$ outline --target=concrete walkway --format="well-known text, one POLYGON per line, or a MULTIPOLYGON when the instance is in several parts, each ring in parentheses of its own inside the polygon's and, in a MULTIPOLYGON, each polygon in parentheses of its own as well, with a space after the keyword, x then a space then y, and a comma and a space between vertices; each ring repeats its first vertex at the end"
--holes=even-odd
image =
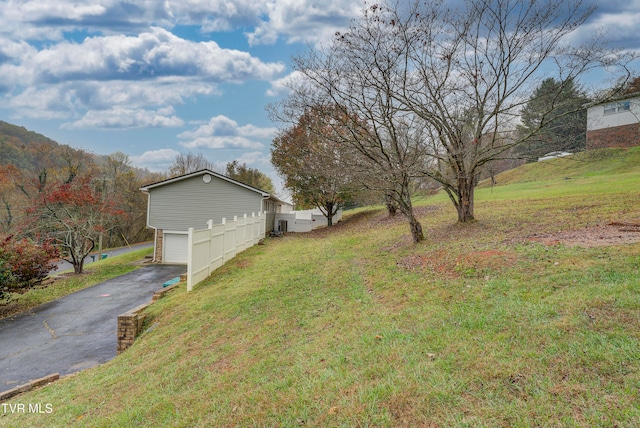
POLYGON ((40 306, 24 313, 0 320, 0 392, 53 373, 68 374, 106 362, 116 356, 117 336, 117 316, 151 300, 154 291, 161 289, 164 282, 179 276, 186 271, 186 266, 168 265, 147 265, 135 271, 76 292, 57 300, 40 306))

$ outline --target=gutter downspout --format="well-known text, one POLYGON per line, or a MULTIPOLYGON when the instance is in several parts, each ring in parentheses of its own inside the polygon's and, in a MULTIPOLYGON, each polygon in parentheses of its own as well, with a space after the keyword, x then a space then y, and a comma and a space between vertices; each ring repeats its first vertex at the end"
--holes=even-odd
MULTIPOLYGON (((263 195, 263 197, 261 201, 261 212, 265 212, 265 218, 267 214, 264 205, 264 201, 268 200, 271 196, 270 194, 265 194, 267 195, 263 195)), ((275 215, 274 218, 274 224, 272 224, 272 226, 271 230, 275 230, 275 215)), ((265 233, 268 228, 265 221, 265 233)))
POLYGON ((268 200, 270 197, 270 195, 266 195, 266 196, 263 195, 261 202, 261 212, 265 212, 266 211, 264 207, 264 201, 268 200))
POLYGON ((156 256, 156 251, 158 235, 158 229, 154 227, 149 224, 150 214, 149 210, 150 202, 150 192, 145 188, 140 188, 142 192, 147 194, 147 204, 146 223, 146 227, 150 228, 150 229, 154 230, 154 247, 153 254, 152 263, 157 263, 156 256))

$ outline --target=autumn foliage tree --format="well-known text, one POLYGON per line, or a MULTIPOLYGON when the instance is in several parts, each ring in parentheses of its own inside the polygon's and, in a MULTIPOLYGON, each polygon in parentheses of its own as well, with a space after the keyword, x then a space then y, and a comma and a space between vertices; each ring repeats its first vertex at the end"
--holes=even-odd
POLYGON ((98 237, 111 229, 119 222, 126 221, 125 213, 117 207, 114 200, 107 194, 102 193, 93 185, 90 177, 81 177, 68 182, 59 182, 47 187, 39 194, 34 206, 30 210, 30 220, 27 229, 33 233, 51 239, 59 249, 64 259, 73 265, 75 273, 82 273, 85 259, 95 247, 98 237))
POLYGON ((100 236, 104 237, 103 245, 110 247, 143 241, 150 237, 146 224, 146 196, 138 189, 143 185, 142 181, 158 181, 166 177, 133 167, 128 156, 120 151, 108 156, 95 155, 80 149, 61 144, 23 128, 0 121, 0 241, 2 245, 0 265, 0 281, 13 288, 24 288, 36 278, 51 271, 54 267, 49 261, 55 254, 41 250, 52 248, 60 249, 66 259, 72 261, 76 258, 76 268, 81 270, 80 261, 82 254, 64 248, 65 236, 74 236, 70 230, 71 218, 76 218, 78 228, 92 229, 96 233, 88 233, 89 237, 100 242, 100 236), (65 188, 78 194, 63 196, 65 188), (68 199, 87 198, 84 205, 77 200, 68 199), (59 220, 65 216, 70 217, 65 221, 59 220), (113 213, 125 214, 113 217, 113 213))
POLYGON ((18 206, 23 197, 14 183, 16 179, 20 174, 18 168, 11 164, 7 165, 0 165, 0 232, 5 233, 11 233, 13 227, 17 217, 19 217, 18 206))
POLYGON ((264 173, 255 168, 248 167, 245 163, 241 164, 236 160, 235 160, 226 164, 225 172, 228 177, 243 183, 259 189, 269 193, 275 193, 275 189, 270 178, 264 173))
POLYGON ((339 124, 335 123, 339 110, 332 109, 333 117, 326 112, 327 108, 317 106, 305 112, 299 119, 297 124, 279 133, 273 141, 271 152, 271 160, 277 171, 284 179, 285 187, 290 190, 297 205, 318 207, 327 219, 329 227, 333 225, 332 219, 350 198, 353 190, 353 183, 349 175, 347 165, 353 158, 347 150, 350 147, 342 143, 348 132, 339 124))

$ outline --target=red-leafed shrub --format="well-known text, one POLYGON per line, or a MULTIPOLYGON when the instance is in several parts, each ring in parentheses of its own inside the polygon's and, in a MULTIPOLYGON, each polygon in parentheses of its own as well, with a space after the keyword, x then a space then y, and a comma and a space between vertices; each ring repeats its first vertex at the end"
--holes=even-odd
MULTIPOLYGON (((5 291, 30 288, 44 280, 49 272, 57 268, 56 264, 51 261, 59 256, 58 250, 54 246, 49 243, 39 244, 29 239, 16 239, 11 236, 0 242, 0 288, 5 291)), ((0 298, 2 298, 2 291, 0 291, 0 298)))

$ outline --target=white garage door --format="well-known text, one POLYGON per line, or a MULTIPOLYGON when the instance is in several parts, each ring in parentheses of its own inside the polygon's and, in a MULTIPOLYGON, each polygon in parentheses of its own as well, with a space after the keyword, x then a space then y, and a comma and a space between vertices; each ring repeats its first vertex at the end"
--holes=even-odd
POLYGON ((188 236, 187 234, 169 233, 164 233, 163 244, 163 263, 180 263, 187 264, 187 250, 188 236))

